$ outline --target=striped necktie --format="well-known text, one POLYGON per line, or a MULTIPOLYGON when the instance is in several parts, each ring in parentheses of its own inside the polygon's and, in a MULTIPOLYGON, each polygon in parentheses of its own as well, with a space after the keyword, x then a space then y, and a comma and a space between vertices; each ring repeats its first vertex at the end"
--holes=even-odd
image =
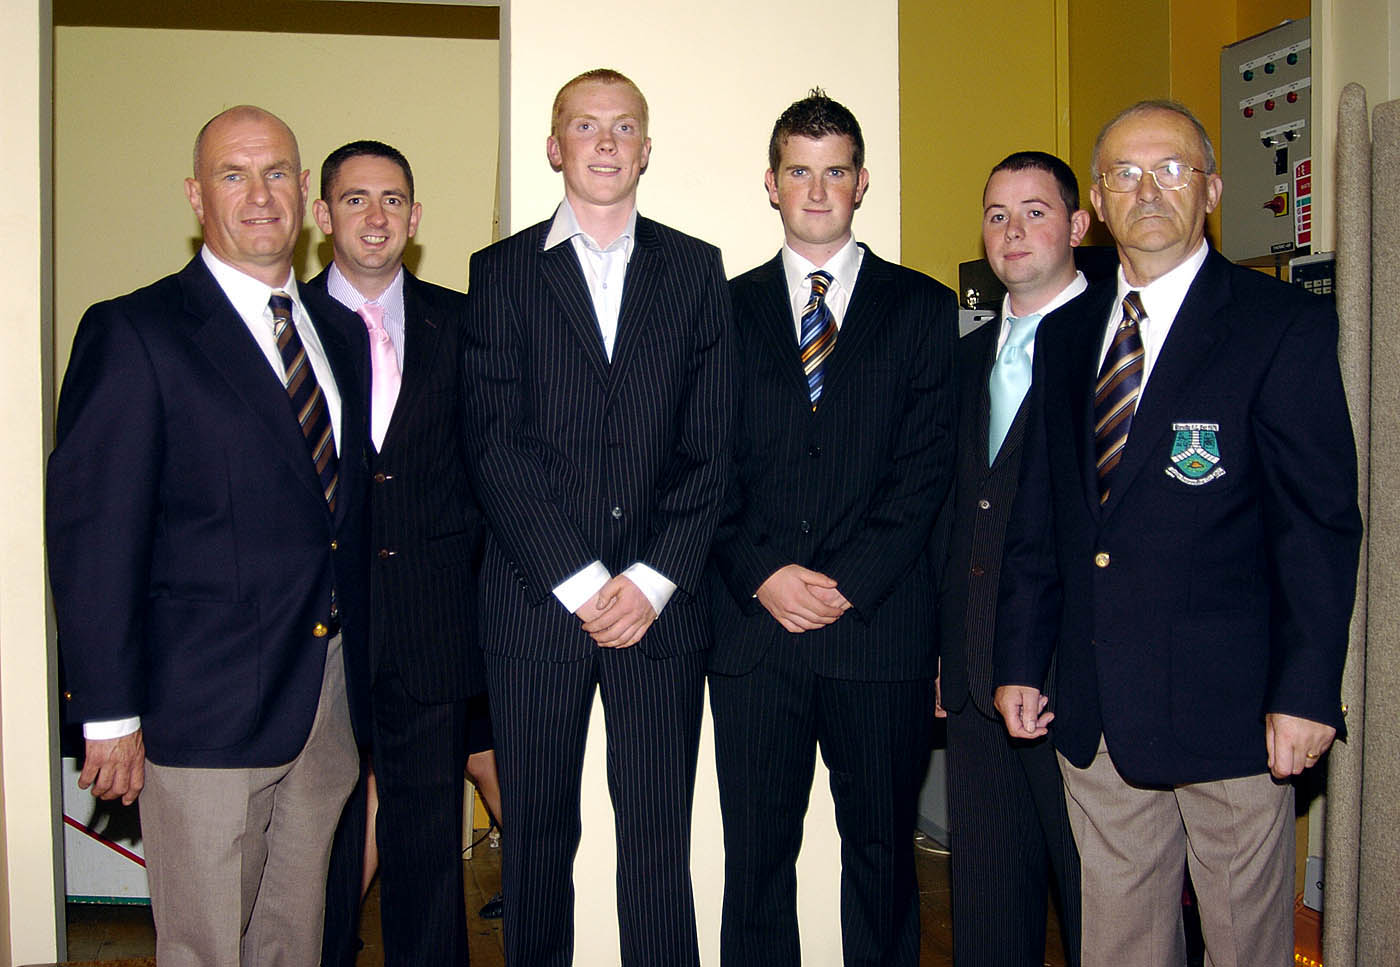
POLYGON ((1109 498, 1112 473, 1120 463, 1143 382, 1144 366, 1144 350, 1139 327, 1146 318, 1139 292, 1132 291, 1124 298, 1122 319, 1103 362, 1095 387, 1095 430, 1097 474, 1101 505, 1109 498))
POLYGON ((335 512, 338 481, 338 464, 335 444, 325 398, 318 384, 293 320, 293 302, 285 292, 275 290, 270 297, 269 304, 274 320, 274 331, 284 367, 286 387, 293 413, 297 418, 314 464, 330 511, 335 512))
POLYGON ((834 318, 825 301, 825 294, 833 276, 819 269, 808 276, 811 286, 811 295, 802 313, 799 347, 809 389, 810 400, 814 411, 822 393, 824 363, 834 347, 837 331, 834 318))

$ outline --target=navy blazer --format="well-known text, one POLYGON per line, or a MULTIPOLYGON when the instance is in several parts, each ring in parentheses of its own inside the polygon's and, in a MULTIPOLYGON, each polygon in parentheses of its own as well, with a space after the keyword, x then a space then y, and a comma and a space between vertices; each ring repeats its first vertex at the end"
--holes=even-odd
MULTIPOLYGON (((371 662, 375 675, 388 668, 395 669, 409 694, 422 703, 460 701, 485 690, 484 670, 477 641, 476 571, 484 528, 470 488, 464 437, 462 353, 466 297, 461 293, 419 280, 405 269, 404 286, 405 338, 400 391, 379 452, 372 452, 367 498, 371 605, 371 662)), ((346 313, 347 337, 363 338, 367 329, 357 316, 346 313)), ((328 268, 306 285, 326 292, 328 268)))
POLYGON ((708 615, 700 593, 703 566, 718 515, 730 458, 733 336, 729 297, 717 248, 639 216, 611 362, 607 357, 582 270, 571 243, 544 250, 550 221, 538 223, 473 255, 466 338, 467 443, 475 490, 488 524, 481 570, 481 646, 487 654, 556 662, 591 656, 597 646, 553 596, 552 588, 597 559, 615 574, 639 560, 674 581, 678 590, 636 647, 656 658, 697 651, 709 644, 708 615))
POLYGON ((793 562, 834 577, 853 610, 826 627, 802 633, 801 640, 814 670, 826 677, 871 681, 933 677, 937 652, 933 578, 926 550, 933 521, 953 478, 956 417, 954 362, 957 319, 953 292, 927 276, 881 259, 867 248, 835 347, 825 366, 823 394, 816 409, 812 408, 780 255, 730 282, 741 344, 738 367, 740 401, 733 476, 713 554, 715 639, 710 668, 727 675, 751 671, 770 646, 789 634, 753 597, 761 584, 777 569, 793 562))
POLYGON ((1008 529, 997 618, 996 682, 1040 687, 1053 652, 1057 655, 1055 719, 1049 727, 1057 748, 1077 767, 1088 765, 1103 734, 1121 776, 1142 784, 1178 784, 1266 772, 1265 713, 1285 713, 1343 728, 1339 697, 1361 536, 1353 438, 1337 360, 1338 323, 1330 304, 1211 253, 1186 295, 1139 403, 1108 503, 1100 507, 1095 470, 1092 393, 1116 282, 1111 278, 1042 321, 1037 335, 1032 396, 1019 488, 1008 529), (1194 443, 1207 455, 1192 467, 1185 450, 1194 443))
POLYGON ((179 274, 89 309, 78 327, 57 413, 57 443, 48 464, 47 537, 68 720, 73 723, 141 715, 146 755, 163 766, 258 767, 285 763, 298 755, 309 733, 320 694, 333 602, 342 623, 353 721, 365 737, 367 616, 361 503, 368 456, 366 340, 351 342, 328 320, 347 309, 306 286, 300 293, 333 370, 342 402, 337 507, 331 514, 283 385, 198 254, 179 274))

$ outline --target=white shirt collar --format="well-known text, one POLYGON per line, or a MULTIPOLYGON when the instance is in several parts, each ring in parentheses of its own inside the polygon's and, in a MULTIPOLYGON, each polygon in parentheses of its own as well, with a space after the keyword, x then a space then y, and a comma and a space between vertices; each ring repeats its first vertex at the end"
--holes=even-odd
MULTIPOLYGON (((1087 289, 1087 280, 1081 271, 1076 271, 1075 278, 1056 295, 1043 306, 1029 313, 1022 315, 1033 315, 1038 314, 1043 317, 1063 305, 1087 289)), ((1010 302, 1010 294, 1003 296, 1001 315, 1003 322, 1012 316, 1010 302)))
POLYGON ((635 239, 637 219, 637 211, 635 207, 631 211, 626 227, 616 240, 605 249, 594 239, 580 227, 575 213, 566 196, 561 202, 555 214, 545 240, 544 249, 549 250, 577 236, 581 236, 586 245, 596 251, 616 251, 620 246, 629 261, 635 239))
MULTIPOLYGON (((1165 274, 1144 287, 1134 287, 1127 282, 1121 263, 1117 272, 1117 299, 1115 305, 1120 307, 1127 294, 1135 289, 1140 292, 1146 316, 1154 326, 1169 327, 1185 298, 1186 294, 1210 251, 1204 238, 1198 247, 1188 258, 1165 274)), ((1120 309, 1115 309, 1115 319, 1119 317, 1120 309)))
POLYGON ((245 319, 262 317, 268 310, 269 298, 274 291, 283 291, 289 295, 295 305, 301 306, 295 278, 289 267, 287 281, 282 286, 274 288, 252 277, 223 261, 205 245, 201 249, 201 257, 219 285, 240 316, 245 319))
POLYGON ((786 282, 790 297, 795 298, 800 289, 805 285, 810 274, 819 269, 827 271, 848 298, 853 291, 864 253, 852 235, 844 246, 833 255, 824 265, 818 266, 785 244, 781 253, 786 282))

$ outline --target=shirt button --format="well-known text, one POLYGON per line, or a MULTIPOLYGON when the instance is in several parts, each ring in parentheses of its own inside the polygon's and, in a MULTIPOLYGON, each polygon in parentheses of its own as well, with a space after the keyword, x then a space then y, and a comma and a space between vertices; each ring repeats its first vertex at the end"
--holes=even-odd
POLYGON ((1111 559, 1109 553, 1101 551, 1095 554, 1094 561, 1095 565, 1100 568, 1107 568, 1110 564, 1111 559))
POLYGON ((989 501, 985 499, 978 500, 978 505, 979 509, 984 510, 988 510, 991 505, 989 501))
POLYGON ((614 506, 611 510, 611 516, 616 520, 620 520, 623 516, 623 509, 619 506, 614 506))

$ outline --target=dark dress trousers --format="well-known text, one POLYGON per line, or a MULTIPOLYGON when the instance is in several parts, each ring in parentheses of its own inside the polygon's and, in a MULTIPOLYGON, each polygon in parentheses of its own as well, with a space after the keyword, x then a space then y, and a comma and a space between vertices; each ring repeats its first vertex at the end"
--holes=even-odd
POLYGON ((321 691, 328 635, 341 625, 351 714, 357 735, 367 735, 367 633, 362 510, 368 445, 366 342, 346 340, 332 322, 345 308, 313 291, 300 291, 340 388, 342 405, 337 503, 331 513, 284 386, 198 255, 180 273, 88 310, 78 329, 58 408, 57 440, 48 471, 47 535, 68 722, 140 717, 147 757, 159 765, 207 768, 275 766, 295 759, 308 737, 321 691))
MULTIPOLYGON (((380 451, 371 455, 369 492, 370 654, 372 674, 372 759, 379 799, 376 836, 380 859, 381 915, 386 965, 459 965, 467 962, 466 925, 461 866, 463 779, 466 756, 466 698, 485 691, 485 677, 476 636, 476 568, 482 527, 469 484, 463 429, 462 339, 466 296, 415 278, 404 270, 405 325, 401 388, 380 451)), ((347 805, 331 858, 323 964, 339 967, 354 963, 365 838, 365 804, 363 782, 347 805)), ((362 337, 366 327, 357 315, 346 315, 345 324, 362 337)), ((305 286, 326 292, 328 269, 305 286)))
POLYGON ((1053 741, 1075 767, 1088 767, 1103 736, 1121 777, 1141 785, 1173 785, 1258 774, 1267 771, 1264 715, 1277 711, 1344 728, 1339 696, 1361 535, 1354 445, 1336 357, 1337 320, 1328 303, 1210 253, 1188 291, 1141 397, 1108 502, 1100 507, 1094 464, 1092 389, 1115 287, 1110 279, 1041 322, 1035 350, 1032 415, 1027 427, 1021 476, 1005 548, 996 634, 995 682, 1039 686, 1055 654, 1053 741), (1191 441, 1191 425, 1211 426, 1220 475, 1203 483, 1183 483, 1177 461, 1191 441))
POLYGON ((825 365, 823 394, 815 411, 810 403, 781 256, 731 281, 739 341, 739 403, 734 470, 712 562, 715 643, 709 666, 724 833, 726 877, 721 947, 724 964, 786 965, 799 963, 795 869, 818 744, 829 768, 842 849, 841 919, 846 964, 917 964, 919 924, 912 848, 917 796, 930 751, 937 630, 930 563, 925 553, 932 523, 953 476, 955 433, 954 348, 957 312, 951 291, 924 275, 884 261, 867 249, 833 350, 825 365), (787 633, 754 596, 773 571, 793 562, 833 577, 853 608, 829 626, 799 634, 787 633))
POLYGON ((994 460, 988 465, 989 375, 995 362, 1000 320, 993 320, 961 338, 958 349, 959 422, 957 476, 947 509, 950 527, 949 550, 939 595, 941 697, 947 713, 947 753, 954 959, 960 967, 1038 967, 1044 961, 1049 872, 1053 872, 1059 900, 1061 935, 1070 965, 1078 962, 1080 896, 1078 857, 1066 813, 1063 786, 1050 740, 1012 742, 993 703, 993 648, 1002 547, 1016 489, 1028 407, 1024 399, 994 460))
POLYGON ((596 686, 607 710, 608 777, 617 818, 619 926, 623 964, 686 964, 698 961, 689 867, 691 808, 709 622, 700 582, 728 471, 732 411, 732 322, 718 250, 645 218, 638 218, 611 362, 607 357, 579 260, 569 242, 544 251, 549 221, 533 226, 472 256, 466 351, 467 439, 475 487, 488 525, 481 571, 481 624, 505 814, 510 825, 503 856, 504 926, 507 962, 521 965, 570 964, 573 940, 572 866, 580 835, 579 790, 588 716, 596 686), (551 590, 596 559, 614 574, 641 560, 676 584, 676 593, 639 643, 628 649, 599 649, 551 590))

